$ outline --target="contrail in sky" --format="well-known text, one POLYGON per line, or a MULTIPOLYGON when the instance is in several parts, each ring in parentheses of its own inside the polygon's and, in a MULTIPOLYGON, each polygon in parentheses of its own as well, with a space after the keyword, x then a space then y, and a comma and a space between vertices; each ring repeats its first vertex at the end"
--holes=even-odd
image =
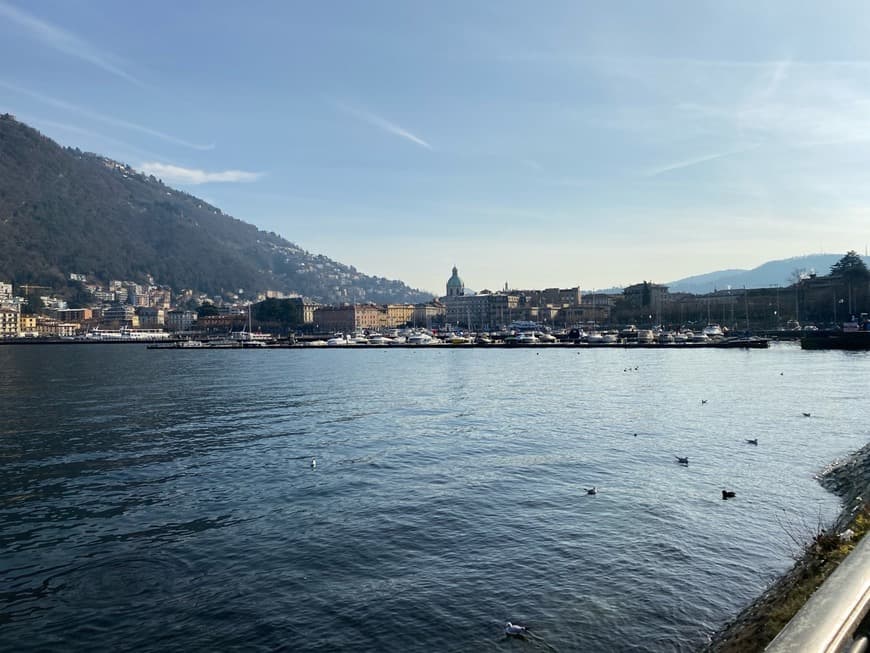
POLYGON ((102 51, 76 35, 60 27, 53 25, 0 0, 0 17, 4 17, 16 23, 33 37, 39 41, 61 52, 80 59, 139 86, 145 86, 142 82, 128 73, 115 63, 119 58, 113 55, 102 51))
POLYGON ((372 113, 340 103, 336 103, 337 107, 344 112, 362 121, 375 126, 387 132, 401 137, 429 150, 433 149, 431 145, 426 141, 400 126, 372 113))

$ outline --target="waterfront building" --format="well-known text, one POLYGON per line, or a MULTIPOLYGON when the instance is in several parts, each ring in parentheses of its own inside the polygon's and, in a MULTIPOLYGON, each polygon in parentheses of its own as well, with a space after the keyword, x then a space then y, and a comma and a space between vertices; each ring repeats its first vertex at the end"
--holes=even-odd
POLYGON ((319 305, 316 303, 301 297, 293 297, 282 300, 288 302, 292 310, 294 318, 294 325, 298 326, 314 324, 315 320, 315 312, 319 305))
POLYGON ((599 325, 609 324, 611 321, 611 305, 608 303, 599 303, 595 304, 591 303, 583 303, 579 306, 566 307, 560 310, 555 321, 567 327, 575 325, 582 325, 592 323, 599 325))
POLYGON ((667 286, 646 281, 626 287, 622 293, 628 307, 637 311, 639 322, 646 323, 651 319, 657 323, 661 322, 662 307, 668 296, 669 292, 667 286))
POLYGON ((116 302, 102 311, 101 324, 105 326, 111 326, 118 328, 122 326, 133 327, 138 327, 138 319, 135 313, 135 308, 129 305, 116 302))
POLYGON ((389 304, 385 306, 386 318, 386 327, 391 328, 403 326, 412 321, 415 307, 411 304, 389 304))
POLYGON ((165 313, 164 309, 150 306, 136 308, 136 314, 139 319, 139 324, 140 328, 155 329, 164 327, 165 321, 165 313))
POLYGON ((17 337, 19 333, 19 314, 17 311, 7 308, 0 308, 0 337, 17 337))
POLYGON ((387 326, 387 314, 384 308, 369 304, 348 304, 340 306, 327 306, 319 307, 315 310, 314 319, 317 328, 322 332, 352 332, 362 330, 378 330, 387 326))
POLYGON ((65 322, 54 318, 42 316, 37 316, 36 331, 39 337, 72 337, 81 333, 82 329, 81 324, 74 322, 65 322))
POLYGON ((13 288, 11 283, 4 282, 0 282, 0 303, 8 302, 12 300, 13 294, 13 288))
POLYGON ((190 331, 196 319, 196 313, 192 311, 178 310, 172 310, 165 313, 165 317, 164 324, 167 330, 175 332, 182 331, 190 331))
POLYGON ((21 337, 34 337, 38 335, 37 326, 37 315, 19 315, 19 328, 18 335, 21 337))
POLYGON ((199 330, 211 333, 222 333, 227 334, 233 331, 239 331, 247 327, 247 316, 239 313, 233 314, 225 314, 205 316, 198 316, 195 327, 199 330))
POLYGON ((48 311, 49 315, 62 322, 81 322, 93 320, 93 310, 90 308, 71 309, 67 308, 60 309, 61 308, 48 311))
POLYGON ((430 329, 434 323, 443 323, 446 310, 445 305, 437 301, 417 304, 414 305, 411 320, 412 326, 422 326, 430 329))
POLYGON ((478 294, 476 295, 456 295, 444 297, 444 303, 446 307, 445 322, 453 326, 463 326, 469 329, 487 329, 490 325, 491 294, 478 294))

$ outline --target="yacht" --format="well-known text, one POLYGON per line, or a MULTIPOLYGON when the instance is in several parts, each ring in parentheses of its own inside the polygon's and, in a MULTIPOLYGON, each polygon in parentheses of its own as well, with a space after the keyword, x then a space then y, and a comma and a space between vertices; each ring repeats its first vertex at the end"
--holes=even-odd
POLYGON ((710 338, 721 337, 725 336, 721 328, 718 324, 708 324, 703 330, 703 334, 710 338))
POLYGON ((537 344, 540 342, 538 337, 536 336, 534 332, 529 331, 527 332, 523 332, 518 334, 516 338, 516 343, 522 345, 537 344))
POLYGON ((428 334, 422 332, 409 335, 406 340, 407 344, 412 345, 431 345, 434 341, 433 337, 428 334))
POLYGON ((638 329, 636 337, 638 343, 652 343, 654 340, 654 334, 652 330, 644 329, 638 329))

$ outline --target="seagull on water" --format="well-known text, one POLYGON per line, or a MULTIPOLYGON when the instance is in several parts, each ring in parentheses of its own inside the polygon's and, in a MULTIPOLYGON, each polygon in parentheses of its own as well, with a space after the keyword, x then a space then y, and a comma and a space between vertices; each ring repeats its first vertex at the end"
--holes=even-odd
POLYGON ((596 495, 598 491, 597 492, 597 488, 594 486, 590 488, 584 488, 584 492, 585 491, 587 495, 596 495))
POLYGON ((807 412, 803 412, 802 415, 805 417, 811 417, 811 413, 807 412))
POLYGON ((316 459, 312 458, 310 465, 311 469, 315 469, 317 464, 316 459))
POLYGON ((701 399, 701 403, 702 405, 707 403, 707 399, 701 399))
POLYGON ((506 635, 515 636, 522 636, 529 630, 528 627, 512 623, 510 621, 506 622, 504 630, 506 635))
POLYGON ((757 438, 755 439, 746 439, 746 443, 752 445, 758 445, 758 440, 757 438))
POLYGON ((723 489, 722 492, 722 500, 726 500, 730 498, 734 498, 736 495, 734 491, 728 491, 723 489))
POLYGON ((676 460, 677 460, 678 464, 688 465, 689 461, 688 457, 683 457, 675 456, 676 460))

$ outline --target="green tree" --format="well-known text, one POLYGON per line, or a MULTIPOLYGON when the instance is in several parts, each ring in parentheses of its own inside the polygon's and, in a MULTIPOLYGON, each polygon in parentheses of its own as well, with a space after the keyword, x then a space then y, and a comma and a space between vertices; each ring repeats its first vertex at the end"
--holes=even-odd
POLYGON ((209 302, 205 302, 198 308, 197 313, 199 318, 217 315, 219 314, 219 309, 213 304, 209 302))
POLYGON ((870 277, 870 271, 859 254, 855 251, 851 250, 831 267, 831 275, 846 277, 855 280, 862 280, 867 281, 870 277))
POLYGON ((831 276, 842 278, 844 291, 848 302, 848 309, 850 314, 854 314, 856 301, 860 303, 866 301, 867 287, 870 280, 870 272, 859 254, 852 250, 831 267, 831 276))
POLYGON ((26 303, 22 307, 22 313, 32 315, 40 314, 45 309, 44 304, 41 298, 37 292, 32 292, 26 296, 26 303))

